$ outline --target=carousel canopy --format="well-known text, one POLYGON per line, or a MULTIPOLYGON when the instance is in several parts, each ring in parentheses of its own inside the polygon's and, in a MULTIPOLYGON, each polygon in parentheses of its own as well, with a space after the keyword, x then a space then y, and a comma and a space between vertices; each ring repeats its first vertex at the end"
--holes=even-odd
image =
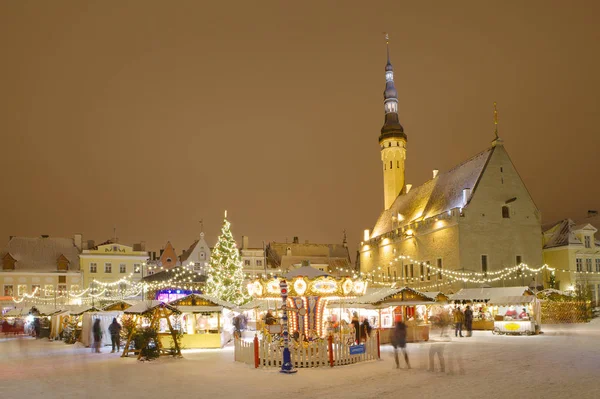
POLYGON ((520 287, 499 287, 495 288, 487 287, 476 288, 462 289, 455 294, 450 296, 451 301, 461 300, 472 301, 481 301, 490 300, 493 296, 494 298, 503 297, 520 297, 524 295, 533 295, 533 293, 527 286, 522 286, 520 287))
POLYGON ((153 311, 157 308, 162 307, 166 308, 176 313, 182 313, 178 309, 171 305, 160 301, 154 300, 150 300, 152 301, 147 301, 141 302, 132 306, 124 311, 125 314, 142 314, 149 313, 153 311))

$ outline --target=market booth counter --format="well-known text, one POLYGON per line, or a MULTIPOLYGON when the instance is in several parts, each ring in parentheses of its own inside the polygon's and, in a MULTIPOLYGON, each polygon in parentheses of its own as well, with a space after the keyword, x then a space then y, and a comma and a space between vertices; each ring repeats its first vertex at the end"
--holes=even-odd
MULTIPOLYGON (((182 331, 181 343, 183 348, 221 348, 231 340, 233 335, 233 328, 232 321, 233 313, 231 310, 235 305, 201 294, 191 294, 171 302, 169 304, 179 310, 182 314, 171 321, 175 329, 182 331)), ((163 345, 168 345, 171 339, 170 335, 166 331, 166 324, 161 322, 159 332, 163 345)))

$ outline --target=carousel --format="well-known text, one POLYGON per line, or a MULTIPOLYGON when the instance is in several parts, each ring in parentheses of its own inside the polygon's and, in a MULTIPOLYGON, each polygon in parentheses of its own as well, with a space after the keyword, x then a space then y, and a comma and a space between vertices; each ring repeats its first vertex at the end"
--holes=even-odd
POLYGON ((261 318, 256 311, 257 330, 261 330, 267 334, 276 335, 280 333, 281 327, 279 313, 281 305, 281 293, 280 282, 283 280, 287 281, 289 289, 287 301, 288 319, 289 330, 294 338, 308 340, 323 338, 331 332, 330 323, 324 317, 326 308, 329 301, 336 301, 342 298, 353 298, 364 295, 367 285, 365 281, 348 277, 336 278, 324 272, 310 266, 309 262, 304 262, 302 266, 284 275, 283 278, 275 277, 268 279, 256 279, 248 284, 248 293, 256 299, 252 303, 256 304, 255 309, 267 310, 261 318))

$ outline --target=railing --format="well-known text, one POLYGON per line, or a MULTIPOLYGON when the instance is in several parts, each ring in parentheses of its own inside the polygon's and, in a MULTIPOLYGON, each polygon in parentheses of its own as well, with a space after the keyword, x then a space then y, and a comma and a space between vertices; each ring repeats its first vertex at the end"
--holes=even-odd
MULTIPOLYGON (((361 346, 349 344, 347 340, 333 343, 333 339, 320 340, 298 345, 291 345, 290 349, 292 362, 295 368, 305 368, 347 365, 370 360, 375 360, 380 357, 379 346, 379 331, 375 331, 361 346)), ((283 349, 279 341, 259 340, 256 336, 253 341, 244 341, 236 337, 234 343, 234 360, 256 367, 282 367, 283 349)))

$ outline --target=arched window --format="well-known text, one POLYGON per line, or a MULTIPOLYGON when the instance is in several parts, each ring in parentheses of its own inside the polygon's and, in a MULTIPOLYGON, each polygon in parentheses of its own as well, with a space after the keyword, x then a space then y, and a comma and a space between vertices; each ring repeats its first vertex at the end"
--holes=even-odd
POLYGON ((506 206, 502 206, 502 217, 505 218, 510 218, 510 211, 509 207, 505 205, 506 206))
POLYGON ((390 161, 390 169, 394 168, 393 167, 393 161, 390 161))
POLYGON ((399 161, 398 159, 397 162, 397 168, 400 168, 399 161))

